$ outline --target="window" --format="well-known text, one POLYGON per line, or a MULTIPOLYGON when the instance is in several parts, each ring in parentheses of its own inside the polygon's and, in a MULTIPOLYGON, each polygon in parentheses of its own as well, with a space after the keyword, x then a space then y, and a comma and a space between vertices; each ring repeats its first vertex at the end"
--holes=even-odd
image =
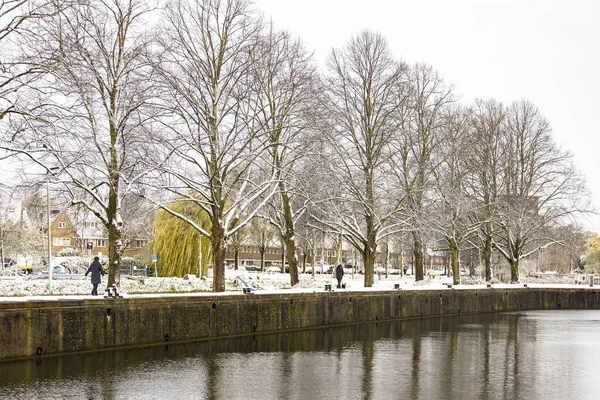
POLYGON ((85 227, 94 228, 98 227, 97 226, 97 222, 85 222, 85 227))
POLYGON ((96 247, 106 247, 105 240, 103 239, 97 239, 96 243, 97 241, 96 247))
POLYGON ((136 247, 138 248, 142 248, 147 246, 147 240, 136 240, 136 247))
POLYGON ((58 228, 60 229, 64 229, 66 226, 65 222, 58 222, 58 228))
POLYGON ((70 238, 53 237, 53 246, 67 247, 70 246, 70 238))

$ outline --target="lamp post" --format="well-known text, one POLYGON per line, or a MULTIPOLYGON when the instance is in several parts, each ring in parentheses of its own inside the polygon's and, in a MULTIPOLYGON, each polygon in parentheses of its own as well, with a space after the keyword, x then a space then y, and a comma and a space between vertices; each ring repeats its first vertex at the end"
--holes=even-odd
POLYGON ((50 199, 50 194, 49 190, 50 182, 50 176, 52 172, 58 170, 58 167, 52 167, 47 170, 47 221, 48 243, 48 261, 49 290, 49 294, 52 294, 52 265, 51 261, 52 255, 51 249, 52 243, 51 234, 50 199))

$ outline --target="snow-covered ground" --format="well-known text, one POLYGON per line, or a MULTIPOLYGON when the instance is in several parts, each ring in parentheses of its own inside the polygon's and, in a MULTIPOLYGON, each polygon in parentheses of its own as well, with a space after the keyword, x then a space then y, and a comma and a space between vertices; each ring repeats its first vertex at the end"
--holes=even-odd
MULTIPOLYGON (((373 288, 364 288, 364 276, 346 274, 343 281, 346 285, 345 289, 336 289, 337 281, 332 275, 321 275, 299 274, 300 282, 292 288, 290 285, 289 274, 277 273, 273 274, 226 270, 226 291, 222 294, 241 293, 245 282, 254 292, 265 293, 286 291, 293 292, 316 292, 325 290, 325 285, 331 285, 334 291, 350 291, 395 290, 395 284, 404 290, 442 289, 446 290, 487 288, 486 283, 480 279, 462 277, 461 285, 454 285, 451 289, 447 285, 452 282, 452 277, 438 276, 415 283, 413 276, 390 275, 388 278, 375 276, 373 288)), ((73 297, 89 296, 92 288, 89 278, 81 275, 72 275, 65 279, 61 277, 52 280, 52 294, 49 293, 48 279, 35 275, 28 277, 14 276, 0 277, 0 300, 11 300, 24 299, 41 296, 64 297, 73 297)), ((212 278, 181 278, 121 277, 120 292, 124 297, 136 297, 144 295, 153 295, 203 293, 215 294, 212 290, 212 278)), ((583 283, 583 276, 535 278, 524 278, 520 284, 506 284, 494 282, 492 287, 501 288, 523 287, 524 282, 530 287, 549 286, 588 288, 589 284, 583 283)), ((99 292, 104 291, 105 277, 99 288, 99 292)))

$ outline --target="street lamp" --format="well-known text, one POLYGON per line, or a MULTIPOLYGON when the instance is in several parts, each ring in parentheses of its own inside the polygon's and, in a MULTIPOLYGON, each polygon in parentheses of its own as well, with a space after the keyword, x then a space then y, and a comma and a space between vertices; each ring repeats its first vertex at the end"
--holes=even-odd
POLYGON ((51 233, 50 200, 50 194, 49 190, 50 182, 50 175, 53 173, 51 172, 60 169, 57 167, 51 167, 47 169, 47 221, 48 243, 48 265, 49 287, 49 293, 52 294, 52 265, 51 261, 52 255, 51 248, 52 244, 51 233))

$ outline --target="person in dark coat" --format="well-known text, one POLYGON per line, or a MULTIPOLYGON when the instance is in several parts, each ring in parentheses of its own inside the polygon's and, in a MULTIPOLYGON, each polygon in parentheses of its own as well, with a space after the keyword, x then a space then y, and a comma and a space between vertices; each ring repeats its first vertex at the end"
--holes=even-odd
POLYGON ((90 265, 85 274, 86 277, 91 271, 91 282, 93 285, 93 289, 91 293, 93 295, 98 295, 97 289, 99 284, 101 283, 101 275, 104 275, 104 271, 100 262, 99 261, 99 257, 94 257, 94 261, 90 265))
POLYGON ((336 266, 335 275, 338 282, 337 287, 337 288, 341 288, 341 283, 344 273, 344 272, 343 268, 341 264, 338 264, 337 268, 336 266))

